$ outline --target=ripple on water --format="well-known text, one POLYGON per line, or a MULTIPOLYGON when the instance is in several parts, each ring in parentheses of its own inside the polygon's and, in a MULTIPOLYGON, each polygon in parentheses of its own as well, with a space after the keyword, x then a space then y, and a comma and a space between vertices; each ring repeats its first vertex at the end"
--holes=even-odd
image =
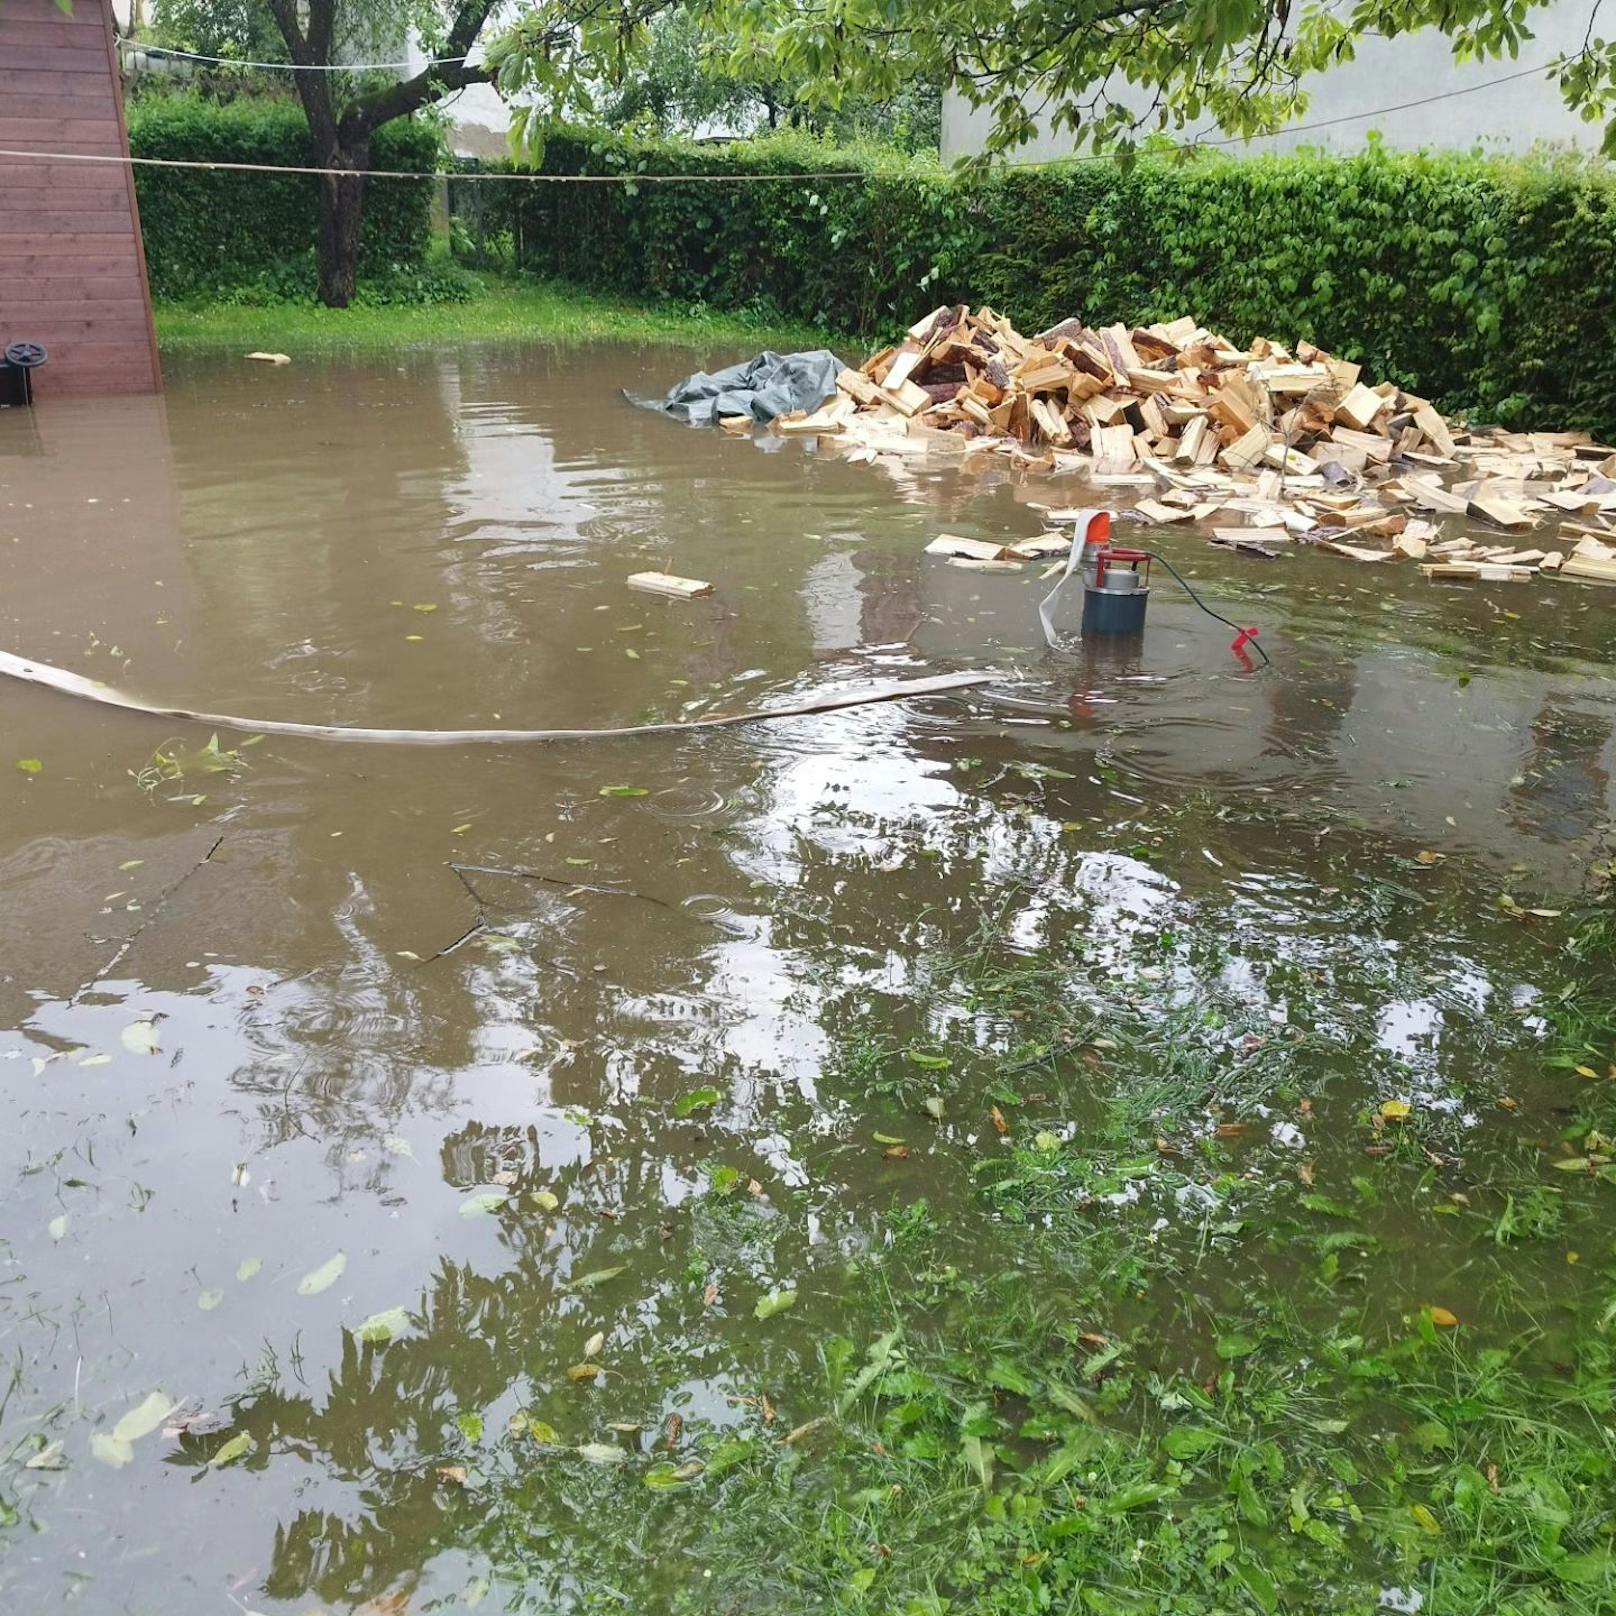
POLYGON ((754 928, 719 895, 697 893, 682 899, 680 906, 685 911, 731 935, 738 936, 749 936, 754 928))
POLYGON ((673 822, 688 823, 732 820, 739 812, 739 802, 709 785, 692 781, 687 781, 656 791, 643 801, 645 809, 658 818, 673 822))

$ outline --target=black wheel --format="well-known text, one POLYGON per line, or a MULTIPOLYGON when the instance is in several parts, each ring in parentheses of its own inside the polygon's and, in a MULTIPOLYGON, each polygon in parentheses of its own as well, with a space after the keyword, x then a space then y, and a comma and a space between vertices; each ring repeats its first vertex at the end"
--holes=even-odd
POLYGON ((44 364, 48 357, 46 349, 39 344, 27 341, 20 341, 11 344, 5 349, 4 358, 8 364, 21 369, 32 369, 44 364))

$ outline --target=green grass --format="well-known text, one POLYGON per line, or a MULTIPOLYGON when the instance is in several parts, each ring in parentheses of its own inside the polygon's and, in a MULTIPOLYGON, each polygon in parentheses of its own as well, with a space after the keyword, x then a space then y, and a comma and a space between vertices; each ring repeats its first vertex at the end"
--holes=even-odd
POLYGON ((705 350, 723 347, 800 349, 827 345, 831 336, 823 330, 782 321, 764 312, 719 314, 701 307, 669 303, 647 306, 547 283, 478 276, 476 293, 469 302, 331 310, 311 303, 263 306, 159 304, 155 314, 161 348, 167 354, 263 349, 293 354, 371 352, 470 342, 536 342, 570 344, 601 340, 654 342, 705 350))

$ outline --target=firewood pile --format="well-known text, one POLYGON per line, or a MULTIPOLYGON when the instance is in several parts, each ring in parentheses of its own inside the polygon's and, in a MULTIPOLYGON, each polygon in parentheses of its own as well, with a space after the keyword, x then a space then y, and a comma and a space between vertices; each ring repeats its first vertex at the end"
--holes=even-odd
POLYGON ((864 461, 1003 454, 1020 467, 1081 474, 1098 489, 1089 501, 1116 507, 1149 525, 1185 524, 1217 544, 1268 557, 1305 543, 1362 563, 1417 560, 1431 579, 1517 579, 1543 572, 1616 583, 1616 452, 1580 434, 1470 430, 1396 384, 1366 382, 1358 366, 1304 342, 1291 349, 1260 337, 1243 349, 1187 317, 1143 327, 1087 327, 1074 318, 1028 339, 991 308, 940 307, 910 328, 902 342, 839 374, 837 395, 812 412, 794 412, 771 423, 779 435, 814 437, 821 448, 864 461), (1564 524, 1552 542, 1535 536, 1550 521, 1564 524))

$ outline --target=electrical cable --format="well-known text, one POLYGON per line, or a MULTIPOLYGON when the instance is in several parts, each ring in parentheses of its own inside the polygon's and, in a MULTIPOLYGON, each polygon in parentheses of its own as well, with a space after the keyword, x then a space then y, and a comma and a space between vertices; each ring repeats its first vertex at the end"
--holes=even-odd
POLYGON ((1146 550, 1141 552, 1162 564, 1203 612, 1234 630, 1239 638, 1237 642, 1243 647, 1248 645, 1257 651, 1265 666, 1271 665, 1271 659, 1256 637, 1256 630, 1247 628, 1235 622, 1209 607, 1190 584, 1166 557, 1155 551, 1146 550))

